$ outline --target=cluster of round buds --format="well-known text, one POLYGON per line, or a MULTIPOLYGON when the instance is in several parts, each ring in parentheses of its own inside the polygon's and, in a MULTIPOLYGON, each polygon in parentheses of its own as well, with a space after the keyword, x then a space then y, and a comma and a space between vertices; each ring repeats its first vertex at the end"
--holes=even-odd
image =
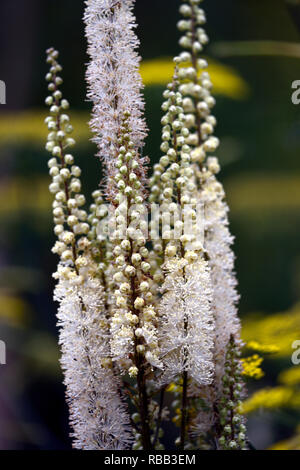
POLYGON ((141 158, 137 150, 133 141, 130 136, 132 132, 129 122, 132 114, 128 111, 124 111, 121 123, 120 130, 119 128, 120 135, 118 139, 118 154, 116 159, 110 165, 108 173, 108 183, 107 185, 108 199, 112 201, 114 205, 120 204, 124 198, 129 198, 133 204, 142 204, 145 197, 145 169, 144 164, 147 160, 147 158, 141 158))
POLYGON ((134 423, 135 423, 136 427, 137 428, 133 428, 134 442, 132 448, 132 450, 143 450, 142 437, 141 430, 136 426, 139 426, 141 421, 140 414, 136 412, 132 414, 131 418, 134 423))
POLYGON ((238 410, 241 404, 241 400, 244 386, 242 376, 242 366, 240 358, 241 354, 240 347, 237 341, 232 336, 229 341, 226 355, 225 368, 225 373, 223 379, 223 395, 220 401, 219 409, 220 419, 220 423, 222 431, 219 441, 220 447, 225 450, 242 450, 246 449, 246 428, 244 424, 244 419, 238 410))
POLYGON ((183 19, 178 22, 178 28, 183 34, 179 42, 181 46, 185 49, 198 53, 203 50, 203 46, 208 43, 208 38, 205 31, 200 27, 206 23, 206 19, 204 10, 199 7, 202 1, 203 0, 186 0, 180 7, 180 12, 183 17, 183 19))
POLYGON ((168 84, 167 89, 164 93, 164 101, 162 107, 165 113, 162 119, 162 139, 161 150, 164 154, 160 159, 159 164, 154 166, 154 173, 150 181, 151 189, 150 201, 168 205, 173 201, 177 201, 177 194, 175 190, 175 181, 181 176, 182 164, 185 168, 189 166, 190 158, 190 148, 187 142, 190 134, 189 130, 186 126, 186 117, 182 105, 182 94, 176 90, 177 86, 176 78, 173 83, 168 84))
POLYGON ((151 266, 149 258, 149 252, 146 246, 147 226, 147 208, 145 204, 139 173, 140 169, 136 151, 130 137, 131 130, 128 124, 130 114, 125 111, 119 141, 119 154, 116 160, 116 169, 114 180, 117 187, 115 198, 116 207, 114 216, 116 225, 116 229, 112 237, 114 245, 113 252, 114 273, 113 278, 115 287, 114 288, 115 309, 111 323, 111 332, 112 336, 111 345, 112 354, 122 368, 127 370, 131 376, 136 376, 138 372, 134 352, 141 356, 153 366, 158 366, 158 357, 156 333, 156 313, 153 306, 153 281, 150 275, 151 266))
MULTIPOLYGON (((201 228, 197 222, 193 223, 197 218, 198 184, 202 177, 201 173, 206 170, 208 174, 216 174, 219 170, 219 165, 215 157, 207 158, 207 154, 214 152, 218 148, 219 140, 213 135, 216 124, 216 118, 210 114, 215 102, 211 94, 212 85, 209 75, 205 70, 207 63, 200 55, 204 45, 208 42, 208 38, 202 26, 205 22, 205 15, 200 6, 201 0, 188 0, 181 5, 180 9, 183 19, 179 22, 178 27, 184 34, 180 41, 181 46, 185 49, 174 61, 176 65, 175 78, 164 93, 164 100, 162 108, 165 113, 162 119, 162 141, 161 150, 164 154, 154 168, 154 172, 150 181, 151 189, 150 201, 159 203, 161 212, 160 225, 162 236, 163 253, 165 257, 174 257, 182 246, 188 262, 194 261, 203 247, 199 241, 202 237, 201 228), (172 206, 173 202, 186 210, 180 214, 179 220, 175 220, 172 206), (173 225, 168 225, 167 220, 174 220, 173 225), (207 159, 207 169, 202 163, 207 159), (185 225, 185 218, 189 220, 185 225)), ((157 243, 157 259, 163 259, 157 243)), ((152 224, 157 227, 157 220, 152 224)))
POLYGON ((204 47, 208 42, 208 38, 202 26, 205 22, 205 15, 202 9, 199 7, 200 1, 189 0, 180 7, 180 12, 183 17, 178 24, 179 30, 184 33, 180 40, 180 44, 185 50, 178 57, 173 58, 179 68, 178 77, 181 83, 179 89, 183 96, 183 108, 187 116, 186 125, 190 130, 190 135, 188 139, 188 144, 192 146, 193 150, 191 154, 192 161, 202 164, 206 157, 207 153, 214 152, 217 148, 220 142, 213 135, 216 124, 216 118, 210 113, 215 104, 215 100, 211 94, 212 84, 209 74, 204 70, 208 64, 200 55, 204 47))
POLYGON ((102 253, 101 259, 105 258, 103 251, 105 247, 108 235, 107 231, 107 227, 104 222, 106 221, 108 214, 108 209, 107 205, 104 200, 101 190, 97 189, 92 194, 93 202, 90 206, 90 209, 88 217, 88 222, 91 228, 88 236, 92 243, 92 250, 91 250, 93 257, 98 259, 100 262, 100 256, 102 253))
POLYGON ((93 201, 90 207, 88 218, 87 220, 90 226, 88 237, 91 243, 90 252, 98 267, 97 271, 105 286, 106 303, 107 307, 111 303, 109 297, 111 297, 112 279, 112 267, 110 263, 112 259, 111 244, 109 240, 108 225, 108 221, 109 207, 103 197, 101 190, 99 189, 92 192, 93 201))
MULTIPOLYGON (((197 194, 196 173, 197 169, 191 160, 190 130, 186 124, 187 116, 183 108, 183 98, 180 91, 173 91, 178 88, 177 73, 177 68, 174 82, 169 84, 164 94, 165 101, 162 106, 166 113, 162 119, 163 129, 161 150, 165 153, 155 167, 153 176, 151 180, 151 202, 160 202, 160 225, 164 247, 164 254, 166 258, 175 257, 181 245, 184 249, 189 261, 195 261, 198 254, 189 250, 197 235, 197 194)), ((153 225, 158 223, 154 220, 153 225)))
MULTIPOLYGON (((73 129, 66 111, 69 107, 68 103, 62 96, 59 86, 63 81, 58 74, 62 71, 62 67, 57 63, 58 52, 52 48, 47 50, 47 61, 50 65, 50 71, 46 77, 48 88, 51 93, 46 99, 46 103, 50 108, 50 114, 45 121, 49 131, 46 147, 51 156, 48 162, 49 172, 52 179, 49 189, 54 196, 53 205, 54 231, 58 239, 52 251, 61 257, 61 262, 66 267, 73 267, 78 275, 81 268, 86 267, 87 262, 84 256, 79 256, 80 252, 85 252, 90 245, 88 238, 90 227, 87 221, 87 214, 83 207, 85 203, 85 198, 81 191, 81 169, 74 164, 74 158, 68 149, 74 145, 75 141, 69 136, 73 129)), ((65 275, 71 275, 75 273, 70 269, 65 269, 65 275)))

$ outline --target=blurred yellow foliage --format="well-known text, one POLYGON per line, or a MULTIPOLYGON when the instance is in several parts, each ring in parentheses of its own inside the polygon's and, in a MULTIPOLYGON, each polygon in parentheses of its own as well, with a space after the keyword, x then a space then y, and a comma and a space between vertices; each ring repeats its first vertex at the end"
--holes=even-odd
POLYGON ((263 354, 273 354, 279 351, 279 347, 275 345, 268 345, 262 344, 258 342, 253 340, 254 341, 249 341, 246 346, 247 346, 248 349, 259 352, 263 354))
POLYGON ((28 312, 28 306, 26 302, 20 297, 15 296, 11 294, 3 293, 5 292, 0 292, 0 322, 3 322, 13 327, 23 325, 26 319, 28 312))
POLYGON ((263 360, 259 355, 256 354, 245 358, 242 358, 242 364, 243 370, 242 374, 247 377, 251 378, 258 379, 262 378, 264 375, 264 373, 260 366, 262 364, 263 360))
POLYGON ((275 357, 289 357, 293 354, 292 344, 295 340, 300 339, 300 305, 296 304, 294 308, 286 312, 269 315, 256 314, 247 316, 243 323, 243 338, 246 342, 250 342, 254 339, 259 343, 270 346, 271 348, 275 345, 278 349, 275 357))
POLYGON ((295 173, 267 174, 240 174, 236 177, 230 178, 226 183, 228 201, 232 211, 237 211, 244 212, 251 209, 255 210, 259 209, 280 211, 282 209, 299 209, 300 205, 300 174, 295 173))
POLYGON ((292 388, 283 386, 279 386, 271 388, 265 388, 260 390, 256 392, 243 402, 241 406, 241 412, 244 414, 248 414, 261 409, 269 410, 279 408, 299 409, 300 403, 300 395, 298 391, 292 388))
POLYGON ((23 211, 27 210, 36 211, 49 211, 51 207, 51 203, 52 199, 48 189, 49 183, 50 182, 47 177, 36 178, 32 176, 30 180, 19 177, 18 178, 5 180, 1 182, 0 191, 0 213, 11 213, 15 211, 23 211))
MULTIPOLYGON (((277 358, 291 357, 294 350, 292 346, 295 340, 300 339, 300 305, 296 304, 290 311, 265 316, 257 314, 247 316, 244 322, 243 337, 246 340, 254 337, 255 339, 246 344, 248 348, 260 351, 264 349, 268 352, 274 352, 277 358), (275 344, 275 349, 279 348, 277 352, 273 349, 275 344)), ((259 410, 269 411, 283 408, 283 409, 299 411, 300 405, 300 366, 295 366, 281 372, 278 377, 278 385, 273 387, 264 388, 255 392, 241 404, 240 411, 244 414, 250 414, 259 410)), ((294 437, 273 445, 270 450, 300 450, 300 428, 294 437)), ((255 370, 255 360, 252 368, 255 370)), ((259 361, 258 355, 256 360, 259 361)))
MULTIPOLYGON (((32 110, 16 113, 7 113, 0 115, 0 144, 7 144, 11 143, 16 144, 31 143, 39 146, 44 144, 47 133, 47 129, 44 122, 47 112, 46 107, 45 110, 32 110)), ((234 99, 241 99, 247 97, 249 91, 247 83, 240 77, 234 69, 211 60, 208 70, 211 75, 214 85, 214 92, 234 99)), ((146 86, 164 86, 172 77, 174 69, 172 58, 160 58, 143 62, 141 66, 141 72, 143 80, 146 86)), ((88 125, 90 117, 87 112, 71 112, 71 119, 75 132, 76 141, 80 144, 85 144, 91 138, 91 134, 88 125)))
POLYGON ((283 371, 279 374, 278 381, 283 384, 290 386, 299 385, 300 383, 300 366, 295 366, 291 368, 283 371))
MULTIPOLYGON (((47 135, 47 128, 44 122, 47 112, 46 107, 45 110, 33 110, 20 112, 18 113, 10 112, 0 115, 0 144, 7 144, 22 145, 26 143, 44 147, 47 135)), ((89 117, 88 113, 82 112, 70 112, 72 123, 75 130, 74 134, 77 142, 80 143, 86 143, 91 136, 88 124, 89 117)))
MULTIPOLYGON (((209 66, 207 70, 210 74, 214 86, 213 91, 216 94, 220 94, 235 99, 242 99, 247 97, 249 93, 249 89, 247 84, 232 67, 226 66, 218 62, 209 59, 209 66)), ((169 57, 156 59, 145 61, 141 64, 141 73, 143 81, 146 86, 161 85, 166 85, 171 80, 174 73, 174 64, 172 58, 169 57)))

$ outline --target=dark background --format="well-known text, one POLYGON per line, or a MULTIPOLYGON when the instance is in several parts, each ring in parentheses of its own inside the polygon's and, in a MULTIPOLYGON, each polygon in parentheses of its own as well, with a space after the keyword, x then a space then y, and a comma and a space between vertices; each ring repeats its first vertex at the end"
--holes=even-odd
MULTIPOLYGON (((5 81, 7 88, 7 104, 0 106, 0 337, 7 345, 7 365, 0 366, 0 449, 65 449, 70 448, 61 373, 58 366, 58 349, 56 343, 55 306, 52 300, 53 282, 51 276, 57 261, 50 251, 53 241, 50 201, 47 197, 47 154, 36 135, 36 121, 30 117, 30 111, 40 111, 42 120, 46 115, 44 100, 47 92, 44 77, 47 71, 44 49, 52 45, 61 51, 61 61, 64 66, 64 96, 70 100, 74 111, 90 111, 90 104, 85 101, 85 84, 86 44, 82 19, 84 5, 82 0, 0 0, 0 79, 5 81), (27 140, 19 129, 18 119, 21 115, 32 138, 27 140)), ((260 45, 253 45, 251 53, 234 55, 236 41, 274 41, 299 43, 300 7, 281 0, 207 0, 203 3, 208 19, 207 29, 211 42, 206 55, 232 68, 247 83, 250 93, 242 99, 218 95, 215 113, 219 122, 217 133, 221 140, 220 159, 223 167, 221 178, 225 185, 231 209, 231 228, 236 237, 237 270, 241 295, 240 312, 246 323, 250 313, 259 312, 265 316, 289 310, 299 302, 300 272, 299 230, 300 226, 300 108, 291 103, 291 82, 300 78, 300 59, 290 54, 260 55, 260 45), (233 46, 225 49, 220 57, 220 42, 229 42, 233 46)), ((177 29, 179 0, 137 0, 136 10, 142 57, 148 59, 176 55, 179 51, 177 29)), ((251 438, 257 448, 264 448, 279 440, 292 435, 299 419, 299 411, 253 417, 250 421, 251 438)), ((152 134, 147 140, 146 151, 154 162, 160 158, 160 106, 163 86, 147 86, 145 90, 147 120, 152 134)), ((87 137, 78 147, 75 156, 83 169, 84 189, 91 190, 99 184, 101 177, 100 163, 93 156, 95 149, 87 137)), ((274 385, 279 371, 291 363, 287 356, 278 361, 266 360, 264 385, 274 385)))

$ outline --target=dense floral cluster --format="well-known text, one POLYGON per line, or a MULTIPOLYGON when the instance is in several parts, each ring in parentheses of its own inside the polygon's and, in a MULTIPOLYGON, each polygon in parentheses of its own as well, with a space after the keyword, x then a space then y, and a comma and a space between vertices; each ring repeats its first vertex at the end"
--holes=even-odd
POLYGON ((217 119, 211 114, 215 101, 211 94, 212 85, 205 60, 200 56, 208 38, 203 28, 206 16, 200 6, 201 0, 186 0, 180 7, 181 18, 177 27, 183 33, 179 43, 184 50, 174 60, 174 74, 164 93, 161 156, 148 182, 146 160, 141 154, 146 128, 143 116, 142 86, 139 72, 138 41, 134 33, 135 21, 132 11, 134 0, 87 0, 85 18, 88 49, 91 60, 87 70, 88 97, 93 103, 92 129, 105 170, 103 190, 95 190, 89 212, 84 209, 85 199, 81 192, 80 171, 67 149, 75 143, 69 135, 72 130, 66 110, 68 105, 58 88, 62 82, 56 50, 48 50, 50 69, 47 78, 52 95, 46 99, 51 114, 46 121, 50 131, 46 148, 52 155, 49 164, 52 181, 49 189, 55 196, 53 211, 57 241, 53 250, 60 258, 56 278, 55 299, 59 302, 58 317, 63 367, 75 447, 86 449, 162 449, 163 426, 171 412, 173 422, 181 428, 175 444, 182 448, 246 449, 245 425, 240 413, 240 400, 243 393, 240 330, 236 307, 238 300, 234 270, 233 240, 228 227, 228 209, 223 188, 216 176, 220 169, 217 157, 212 156, 220 142, 214 134, 217 119), (174 395, 171 410, 165 405, 165 396, 174 395), (148 220, 150 204, 157 209, 155 216, 148 220))
POLYGON ((135 147, 141 147, 146 134, 146 127, 143 115, 144 104, 141 94, 142 84, 139 72, 139 57, 136 51, 139 42, 134 32, 135 26, 135 20, 132 10, 135 0, 87 0, 84 18, 86 26, 86 34, 88 42, 88 53, 91 59, 87 69, 88 97, 94 104, 93 115, 90 124, 95 136, 94 140, 100 150, 98 154, 104 163, 104 168, 108 178, 106 189, 109 194, 111 178, 116 170, 114 166, 114 159, 118 154, 120 130, 124 113, 129 112, 129 124, 131 128, 131 138, 135 147))
POLYGON ((88 222, 88 214, 82 207, 85 203, 85 197, 81 193, 80 168, 74 165, 74 158, 67 150, 76 143, 68 136, 72 131, 69 116, 65 113, 69 106, 59 89, 62 80, 58 75, 62 69, 57 60, 59 52, 51 48, 47 52, 47 61, 50 65, 50 71, 46 78, 49 83, 48 88, 52 94, 45 100, 50 109, 50 116, 45 119, 50 132, 46 148, 52 155, 48 163, 50 175, 52 179, 49 189, 56 196, 53 203, 54 231, 58 239, 52 251, 60 256, 60 260, 54 278, 58 281, 54 297, 59 302, 58 321, 62 354, 61 364, 65 374, 66 395, 70 410, 70 422, 73 429, 74 447, 80 449, 125 449, 132 442, 128 415, 120 391, 120 384, 113 373, 107 336, 108 326, 104 304, 105 295, 101 278, 101 269, 94 260, 95 253, 93 247, 94 235, 88 222), (115 408, 115 414, 110 412, 115 408))

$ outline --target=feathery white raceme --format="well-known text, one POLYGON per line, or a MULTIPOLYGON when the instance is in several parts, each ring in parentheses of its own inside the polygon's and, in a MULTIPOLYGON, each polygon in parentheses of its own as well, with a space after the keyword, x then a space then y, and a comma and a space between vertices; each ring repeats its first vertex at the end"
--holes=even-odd
POLYGON ((132 10, 135 0, 87 0, 84 18, 86 26, 86 34, 88 41, 88 52, 91 59, 87 69, 88 97, 94 104, 92 119, 90 123, 92 131, 96 134, 94 140, 97 144, 99 149, 99 155, 109 167, 116 155, 118 148, 117 142, 120 132, 121 121, 125 111, 130 113, 129 125, 132 129, 131 137, 136 148, 142 146, 146 131, 146 125, 143 117, 144 103, 141 95, 142 83, 139 71, 140 59, 136 50, 139 45, 139 41, 136 36, 134 30, 136 26, 132 10))
POLYGON ((186 117, 186 124, 190 131, 187 141, 191 148, 191 161, 196 165, 199 184, 197 201, 204 207, 203 229, 204 237, 204 248, 208 256, 212 290, 213 290, 212 307, 215 320, 215 346, 214 350, 215 370, 214 384, 216 391, 220 391, 222 374, 224 374, 224 365, 227 346, 231 335, 239 337, 240 324, 238 319, 236 306, 239 298, 236 289, 236 281, 234 273, 234 257, 231 247, 233 239, 228 228, 228 208, 224 200, 225 196, 223 188, 214 175, 218 173, 220 168, 217 158, 207 156, 218 149, 219 139, 214 136, 216 119, 212 114, 212 110, 215 105, 215 100, 211 94, 212 84, 209 74, 204 70, 208 64, 200 56, 203 47, 208 43, 208 38, 203 27, 206 21, 204 11, 199 7, 200 1, 190 1, 180 7, 180 11, 184 18, 178 24, 178 28, 183 34, 179 44, 185 49, 175 60, 179 67, 178 73, 181 83, 178 90, 186 97, 181 101, 186 117), (192 69, 189 64, 190 60, 193 64, 192 69))
POLYGON ((187 260, 175 258, 166 263, 167 274, 163 287, 163 296, 159 306, 161 318, 160 325, 161 351, 164 370, 162 381, 167 383, 186 370, 199 385, 206 385, 212 383, 214 367, 213 358, 214 334, 214 320, 210 305, 212 297, 212 293, 208 266, 206 261, 200 258, 195 262, 189 264, 187 260))
POLYGON ((119 391, 119 385, 111 367, 111 361, 108 357, 108 339, 105 333, 106 324, 103 306, 103 289, 99 280, 87 278, 83 285, 79 285, 61 276, 55 291, 55 298, 60 304, 57 315, 60 332, 59 340, 62 352, 61 363, 64 373, 67 399, 70 413, 70 423, 73 430, 73 448, 85 450, 120 450, 128 448, 131 443, 131 436, 128 416, 119 391))
MULTIPOLYGON (((131 438, 129 419, 119 391, 119 384, 114 375, 111 361, 109 357, 108 336, 109 327, 104 306, 104 292, 98 265, 93 258, 96 254, 92 240, 95 240, 95 234, 91 229, 87 212, 82 207, 85 203, 85 197, 81 193, 80 168, 74 164, 74 156, 67 153, 67 148, 76 143, 67 136, 72 130, 66 110, 69 106, 67 101, 62 99, 62 93, 58 88, 63 80, 56 74, 62 70, 57 61, 58 52, 51 48, 47 51, 47 62, 51 65, 50 72, 47 76, 49 90, 54 93, 46 101, 51 110, 46 122, 50 131, 46 148, 52 155, 48 163, 51 179, 50 192, 56 195, 53 204, 53 212, 55 227, 54 231, 58 238, 52 251, 60 256, 60 260, 57 271, 53 276, 58 281, 54 297, 59 303, 57 316, 60 331, 59 338, 62 352, 61 363, 64 373, 66 392, 70 413, 70 423, 73 429, 73 446, 78 449, 124 449, 130 446, 131 438)), ((102 203, 99 191, 94 192, 95 202, 102 203)), ((95 217, 92 211, 92 222, 95 217)))
POLYGON ((231 246, 233 242, 233 238, 229 231, 228 213, 229 209, 224 199, 225 195, 222 184, 218 182, 215 176, 210 174, 204 182, 200 197, 204 204, 205 218, 205 248, 208 254, 213 288, 213 300, 212 305, 216 326, 215 352, 216 374, 216 388, 219 389, 221 385, 221 381, 224 371, 224 364, 228 343, 232 334, 238 339, 240 332, 240 323, 237 312, 237 304, 239 297, 236 289, 237 283, 234 271, 234 256, 231 246))

